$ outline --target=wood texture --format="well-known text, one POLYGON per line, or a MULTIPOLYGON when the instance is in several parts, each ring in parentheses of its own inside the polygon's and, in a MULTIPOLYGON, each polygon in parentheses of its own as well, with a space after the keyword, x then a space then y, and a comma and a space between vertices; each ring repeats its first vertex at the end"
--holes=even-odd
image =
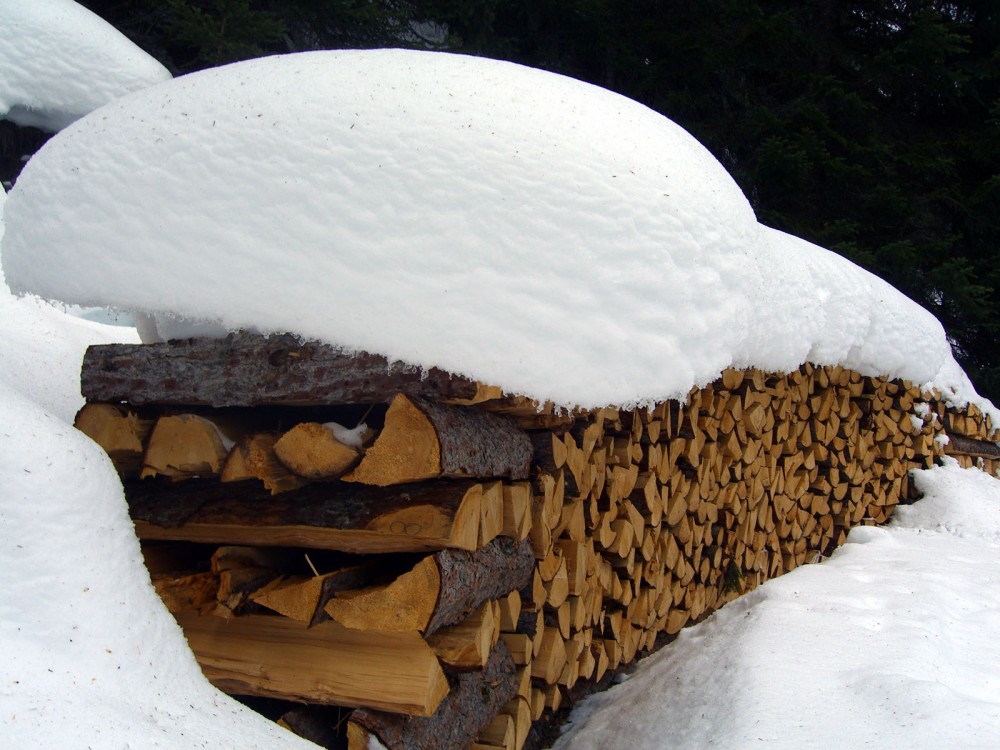
POLYGON ((473 399, 477 392, 477 383, 436 369, 425 370, 387 361, 384 357, 362 353, 351 355, 316 341, 302 341, 290 335, 263 336, 241 333, 217 340, 187 339, 147 345, 118 344, 90 346, 85 355, 81 375, 81 392, 88 401, 171 405, 205 405, 217 407, 276 405, 322 405, 356 403, 387 402, 397 393, 436 399, 473 399))
POLYGON ((385 418, 385 426, 358 466, 342 478, 346 481, 360 482, 382 486, 441 477, 466 477, 524 479, 529 475, 532 447, 527 435, 511 419, 485 412, 473 407, 446 405, 400 394, 393 399, 385 418))
POLYGON ((484 670, 462 673, 452 678, 452 688, 434 715, 428 718, 404 717, 368 710, 355 711, 350 718, 349 750, 368 750, 368 735, 374 736, 389 750, 465 750, 500 711, 504 705, 517 694, 518 676, 517 670, 503 642, 496 645, 484 670))
POLYGON ((476 549, 479 543, 482 486, 470 480, 430 485, 404 485, 386 489, 362 485, 316 484, 274 496, 255 483, 188 482, 176 485, 147 481, 126 484, 126 496, 139 539, 177 540, 229 544, 300 546, 360 553, 428 551, 445 548, 476 549))
POLYGON ((285 617, 253 615, 229 619, 181 612, 175 614, 206 677, 218 687, 233 694, 266 696, 307 702, 371 708, 417 716, 431 716, 448 691, 448 683, 433 652, 417 633, 390 633, 352 631, 333 622, 320 623, 312 628, 285 617))

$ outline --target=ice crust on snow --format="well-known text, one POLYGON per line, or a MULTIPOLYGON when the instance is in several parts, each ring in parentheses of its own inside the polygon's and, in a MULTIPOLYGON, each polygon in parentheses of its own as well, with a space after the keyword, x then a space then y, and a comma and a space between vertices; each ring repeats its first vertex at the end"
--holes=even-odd
POLYGON ((190 75, 115 101, 58 135, 28 164, 9 199, 3 262, 12 289, 83 305, 105 305, 151 316, 139 331, 161 336, 190 331, 189 325, 294 333, 352 350, 366 350, 426 368, 435 366, 541 400, 575 406, 630 405, 683 396, 730 366, 789 371, 809 360, 938 387, 957 404, 976 397, 935 318, 888 285, 833 253, 758 224, 743 194, 718 162, 684 130, 646 107, 588 84, 504 62, 437 53, 381 50, 306 53, 255 60, 190 75))
POLYGON ((104 20, 71 0, 0 0, 0 117, 22 125, 57 131, 104 104, 125 94, 171 78, 169 71, 104 20))

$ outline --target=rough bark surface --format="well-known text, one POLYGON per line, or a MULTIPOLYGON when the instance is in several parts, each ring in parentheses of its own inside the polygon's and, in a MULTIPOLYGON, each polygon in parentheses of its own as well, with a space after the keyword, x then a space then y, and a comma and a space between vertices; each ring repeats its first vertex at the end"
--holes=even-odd
POLYGON ((499 537, 482 549, 475 552, 457 550, 444 550, 434 555, 439 570, 441 581, 439 599, 435 610, 424 631, 424 636, 429 635, 442 627, 460 622, 486 601, 508 595, 510 591, 522 588, 530 582, 535 563, 534 557, 529 540, 517 542, 507 537, 499 537))
POLYGON ((120 402, 125 400, 134 405, 155 403, 163 405, 207 405, 218 407, 277 405, 322 405, 352 403, 387 402, 397 393, 436 399, 472 399, 477 393, 477 383, 432 367, 431 371, 391 362, 381 356, 364 353, 350 355, 317 341, 303 342, 290 334, 266 336, 240 333, 221 339, 186 339, 146 345, 119 344, 90 346, 84 358, 81 376, 81 392, 88 401, 120 402))
MULTIPOLYGON (((126 496, 139 538, 184 540, 228 544, 296 545, 353 552, 397 552, 442 549, 452 541, 451 525, 458 525, 463 501, 476 483, 470 480, 423 485, 401 485, 386 489, 363 485, 315 484, 274 496, 254 481, 226 484, 192 480, 179 485, 145 481, 126 483, 126 496)), ((478 506, 473 520, 478 532, 478 506)))
POLYGON ((531 441, 512 419, 482 411, 473 407, 452 406, 439 404, 420 398, 412 398, 414 405, 424 413, 435 429, 440 445, 441 470, 444 475, 483 477, 508 477, 512 479, 526 479, 529 475, 533 450, 531 441))
POLYGON ((949 434, 949 443, 945 450, 948 453, 959 453, 987 458, 1000 458, 1000 445, 992 442, 975 439, 960 435, 953 434, 949 434))
POLYGON ((517 693, 518 681, 516 668, 507 647, 501 641, 494 648, 486 667, 481 671, 463 673, 451 678, 451 690, 431 717, 407 717, 364 709, 356 711, 351 715, 351 721, 379 739, 390 750, 465 750, 476 738, 479 733, 517 693))

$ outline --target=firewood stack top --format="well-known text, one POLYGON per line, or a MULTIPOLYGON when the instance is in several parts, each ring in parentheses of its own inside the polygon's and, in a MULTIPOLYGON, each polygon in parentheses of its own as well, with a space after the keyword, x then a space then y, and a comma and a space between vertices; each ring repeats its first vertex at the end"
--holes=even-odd
POLYGON ((156 588, 184 630, 208 679, 233 694, 278 699, 280 723, 322 744, 365 748, 371 735, 390 748, 520 748, 538 741, 546 721, 566 705, 724 603, 772 577, 829 554, 856 524, 884 523, 910 495, 908 472, 948 455, 996 474, 1000 463, 997 429, 974 406, 958 412, 907 382, 864 377, 839 367, 804 366, 788 375, 731 370, 686 398, 636 410, 596 409, 567 413, 438 371, 418 372, 369 355, 351 357, 288 337, 235 336, 222 342, 193 340, 157 345, 92 347, 81 376, 86 399, 76 425, 105 448, 123 476, 129 505, 156 588))

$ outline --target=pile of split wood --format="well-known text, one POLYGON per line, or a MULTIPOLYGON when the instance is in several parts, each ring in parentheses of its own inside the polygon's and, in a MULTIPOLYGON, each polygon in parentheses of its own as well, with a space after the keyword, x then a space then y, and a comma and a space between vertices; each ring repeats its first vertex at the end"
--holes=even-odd
POLYGON ((233 695, 279 698, 284 725, 329 747, 366 748, 371 735, 390 748, 521 748, 553 712, 717 607, 772 577, 829 553, 856 524, 883 523, 909 494, 907 472, 947 453, 995 473, 998 467, 997 430, 973 407, 960 413, 908 383, 867 378, 841 368, 804 366, 790 375, 734 370, 686 398, 638 410, 598 409, 565 413, 437 370, 423 372, 285 337, 236 336, 217 341, 191 340, 156 345, 92 347, 81 373, 86 404, 76 425, 106 449, 125 479, 126 495, 155 585, 183 628, 208 679, 233 695))

